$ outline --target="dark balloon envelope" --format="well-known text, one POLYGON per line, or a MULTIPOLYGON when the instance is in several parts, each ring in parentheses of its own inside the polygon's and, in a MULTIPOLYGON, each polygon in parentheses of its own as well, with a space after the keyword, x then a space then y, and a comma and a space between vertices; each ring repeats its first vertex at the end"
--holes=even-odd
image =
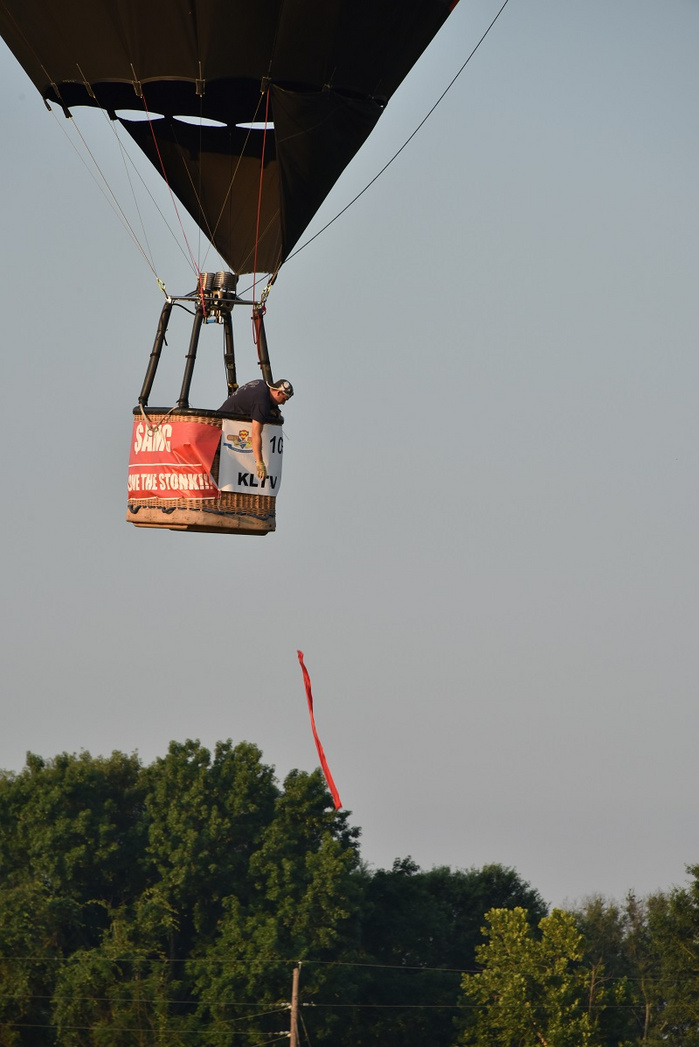
POLYGON ((274 272, 287 257, 338 177, 369 135, 384 106, 455 6, 455 0, 4 0, 0 5, 0 32, 46 101, 70 110, 83 105, 103 108, 114 118, 117 111, 141 108, 163 116, 150 122, 121 121, 235 272, 274 272), (201 117, 223 123, 223 127, 197 126, 178 120, 178 116, 201 117), (269 120, 268 132, 238 125, 269 120))

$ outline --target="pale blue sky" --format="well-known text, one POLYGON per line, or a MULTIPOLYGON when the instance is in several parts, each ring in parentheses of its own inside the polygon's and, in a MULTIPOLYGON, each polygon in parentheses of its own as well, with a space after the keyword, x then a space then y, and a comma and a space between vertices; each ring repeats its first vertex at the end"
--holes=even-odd
MULTIPOLYGON (((0 50, 4 357, 1 422, 3 447, 3 721, 0 767, 19 770, 26 752, 137 750, 146 763, 185 737, 255 741, 280 775, 317 764, 295 649, 304 649, 314 688, 319 732, 342 799, 363 832, 362 855, 379 868, 410 853, 421 866, 511 864, 553 904, 598 892, 617 897, 683 883, 686 863, 697 861, 697 451, 699 186, 699 7, 689 0, 511 0, 495 29, 418 137, 351 211, 284 269, 269 299, 268 330, 275 375, 291 377, 297 391, 287 416, 284 477, 276 534, 261 539, 139 531, 124 523, 131 412, 139 391, 163 298, 155 281, 51 114, 8 51, 0 50)), ((464 0, 392 102, 370 141, 338 184, 310 231, 331 218, 393 154, 446 86, 498 9, 498 0, 464 0)), ((147 221, 159 273, 174 294, 195 284, 183 256, 158 219, 147 221)), ((126 207, 131 201, 112 133, 97 113, 77 118, 126 207)), ((203 340, 194 400, 215 407, 226 392, 218 340, 203 340)), ((176 398, 184 345, 173 346, 156 401, 176 398)), ((241 379, 257 377, 243 317, 238 360, 241 379)))

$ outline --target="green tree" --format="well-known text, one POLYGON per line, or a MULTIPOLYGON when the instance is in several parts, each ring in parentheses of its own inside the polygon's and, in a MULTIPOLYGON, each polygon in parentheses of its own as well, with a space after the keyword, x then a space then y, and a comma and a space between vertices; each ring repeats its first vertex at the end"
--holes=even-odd
POLYGON ((488 941, 477 948, 477 958, 483 969, 478 973, 465 975, 463 979, 464 1002, 471 1015, 458 1042, 465 1047, 595 1047, 599 1044, 594 1027, 590 972, 582 966, 583 941, 571 914, 556 910, 539 922, 537 936, 533 932, 524 909, 518 907, 511 910, 494 909, 486 914, 488 941))
POLYGON ((603 987, 606 1005, 598 1009, 598 1035, 604 1047, 627 1047, 648 1042, 654 1017, 662 1010, 659 958, 650 930, 648 918, 649 911, 663 905, 661 895, 642 901, 631 893, 622 905, 596 896, 587 900, 572 913, 584 939, 584 962, 590 972, 592 994, 597 997, 599 988, 603 987))
MULTIPOLYGON (((290 996, 293 963, 304 961, 303 995, 306 1000, 322 991, 332 997, 337 990, 337 973, 331 964, 356 941, 359 900, 357 879, 353 874, 358 864, 357 830, 348 826, 348 813, 335 811, 320 770, 309 774, 294 771, 287 777, 272 818, 264 831, 259 848, 249 859, 253 890, 246 896, 231 893, 224 901, 224 910, 216 940, 189 968, 194 974, 207 1043, 220 1044, 222 1032, 237 1028, 237 1042, 257 1043, 265 1033, 279 1029, 280 1020, 288 1026, 288 1016, 279 1017, 290 996), (265 1013, 260 1018, 250 1018, 252 1004, 265 1013)), ((322 1038, 333 1024, 324 1011, 315 1016, 312 1040, 322 1038)))
POLYGON ((158 885, 158 893, 180 914, 170 948, 179 954, 191 951, 196 940, 214 933, 223 912, 224 899, 233 894, 245 904, 254 893, 255 888, 250 872, 250 860, 259 848, 265 831, 273 816, 279 793, 272 768, 262 763, 260 750, 248 742, 233 747, 230 741, 217 744, 213 757, 199 742, 190 740, 184 743, 171 743, 166 757, 157 760, 142 774, 146 787, 144 818, 147 829, 146 856, 150 872, 149 883, 158 885))
POLYGON ((646 1035, 642 1042, 653 1047, 699 1047, 699 865, 687 867, 693 879, 688 888, 677 888, 666 895, 657 895, 647 899, 647 928, 654 965, 653 993, 650 1002, 646 1035))
POLYGON ((585 961, 592 971, 600 970, 604 981, 609 981, 608 1002, 612 1000, 617 1006, 604 1008, 600 1014, 599 1029, 605 1047, 699 1047, 699 867, 689 867, 693 880, 687 888, 678 888, 667 894, 659 893, 640 900, 629 894, 623 907, 597 899, 589 901, 575 913, 577 924, 585 938, 585 961))
POLYGON ((93 760, 87 752, 77 756, 61 755, 48 762, 29 753, 26 766, 20 774, 0 774, 0 1045, 54 1043, 51 1025, 51 998, 64 956, 74 950, 98 944, 109 921, 110 906, 138 896, 145 880, 142 858, 144 836, 142 823, 143 795, 139 788, 139 760, 114 752, 110 758, 93 760))
POLYGON ((120 1030, 157 1028, 170 1034, 193 1019, 196 1005, 185 962, 215 939, 226 899, 237 894, 247 901, 255 887, 248 867, 273 816, 280 791, 256 746, 221 743, 213 756, 197 742, 173 743, 166 757, 143 769, 137 758, 115 753, 108 759, 63 754, 48 762, 30 755, 21 774, 0 776, 0 952, 4 978, 0 1009, 1 1035, 8 1044, 71 1044, 107 1041, 120 1030))
POLYGON ((51 761, 30 755, 22 773, 0 777, 0 1047, 124 1047, 128 1045, 257 1044, 287 1028, 292 969, 301 962, 301 1006, 311 1042, 339 1047, 450 1047, 461 972, 473 966, 485 910, 521 904, 537 919, 546 911, 541 898, 512 871, 499 866, 456 872, 443 867, 422 872, 409 858, 395 863, 392 870, 371 872, 359 862, 359 830, 350 826, 348 813, 335 811, 321 773, 291 772, 281 787, 255 745, 219 743, 212 754, 197 741, 171 744, 166 755, 144 768, 137 757, 116 753, 107 758, 62 754, 51 761))
POLYGON ((0 889, 0 1047, 13 1047, 22 1042, 27 1044, 42 1043, 50 1023, 51 997, 57 969, 61 959, 59 927, 66 915, 52 899, 49 891, 45 886, 31 882, 0 889))
POLYGON ((142 862, 144 834, 141 768, 137 757, 114 752, 109 758, 94 758, 84 751, 77 756, 64 753, 49 761, 28 753, 26 767, 19 775, 0 775, 0 877, 4 887, 31 881, 46 885, 54 897, 70 898, 79 904, 101 902, 107 905, 120 904, 137 896, 144 887, 145 873, 142 862))
POLYGON ((475 951, 482 938, 481 929, 486 911, 518 905, 527 909, 535 922, 547 913, 542 897, 511 869, 493 863, 480 869, 456 870, 441 866, 423 872, 410 857, 396 860, 391 869, 366 873, 362 894, 362 950, 358 959, 369 965, 356 971, 345 991, 359 1006, 348 1018, 347 1043, 362 1047, 380 1042, 384 1047, 421 1047, 428 1042, 433 1047, 451 1047, 462 972, 475 967, 475 951))

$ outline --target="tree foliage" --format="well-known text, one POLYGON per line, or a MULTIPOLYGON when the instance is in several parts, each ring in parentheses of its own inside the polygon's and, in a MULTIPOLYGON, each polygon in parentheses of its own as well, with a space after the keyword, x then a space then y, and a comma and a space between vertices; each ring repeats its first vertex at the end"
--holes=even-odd
POLYGON ((0 1047, 126 1047, 130 1045, 259 1044, 289 1026, 288 1004, 293 966, 300 964, 303 1024, 316 1044, 451 1047, 460 969, 473 963, 484 911, 494 905, 523 904, 540 916, 546 910, 540 897, 510 870, 497 866, 461 872, 440 867, 423 873, 411 859, 397 860, 391 870, 371 872, 360 862, 358 836, 346 812, 335 811, 321 773, 291 772, 280 786, 255 745, 219 743, 212 754, 197 741, 171 744, 165 756, 144 767, 136 757, 114 752, 109 758, 62 754, 49 761, 30 754, 22 773, 0 775, 0 1047))
POLYGON ((601 1024, 606 1033, 604 1044, 612 1047, 642 1044, 647 1047, 699 1047, 699 865, 687 869, 693 878, 687 888, 674 888, 669 894, 658 893, 642 901, 629 894, 623 907, 595 899, 575 914, 588 943, 587 950, 591 963, 597 957, 617 986, 617 996, 622 1006, 603 1015, 601 1024))
MULTIPOLYGON (((213 756, 197 742, 173 743, 166 756, 145 769, 136 758, 115 753, 108 759, 63 754, 50 762, 30 755, 23 773, 0 777, 0 957, 3 991, 0 1001, 0 1044, 58 1044, 70 1047, 162 1042, 209 1042, 221 1044, 220 1026, 244 1017, 244 1037, 253 1043, 266 1029, 266 1018, 251 1018, 250 1004, 263 1013, 286 999, 294 961, 333 958, 356 933, 358 907, 354 874, 359 862, 356 830, 348 826, 348 814, 335 812, 320 772, 291 774, 281 789, 255 745, 218 744, 213 756)), ((314 982, 321 988, 325 969, 319 965, 314 982)))
POLYGON ((514 870, 493 864, 477 869, 454 871, 442 866, 424 872, 409 858, 395 860, 391 870, 379 870, 366 877, 363 895, 363 923, 362 944, 364 961, 380 965, 356 982, 354 998, 359 1006, 349 1019, 350 1042, 357 1045, 386 1044, 421 1047, 426 1043, 452 1045, 454 1034, 454 1024, 461 972, 475 967, 475 951, 482 938, 483 914, 492 907, 523 906, 539 919, 547 910, 539 894, 521 880, 514 870))
POLYGON ((321 773, 291 772, 281 785, 255 745, 219 743, 212 753, 195 741, 171 744, 165 756, 144 767, 137 757, 114 752, 107 758, 62 754, 49 761, 30 754, 21 773, 0 776, 0 1047, 234 1047, 250 1047, 280 1038, 288 1027, 292 969, 301 965, 301 1025, 308 1043, 339 1047, 543 1047, 699 1047, 699 866, 691 868, 689 886, 642 900, 630 895, 622 904, 592 897, 571 912, 548 911, 540 895, 512 870, 495 864, 478 869, 420 868, 407 856, 387 870, 370 870, 360 859, 358 830, 334 807, 321 773))
POLYGON ((538 923, 538 935, 534 933, 525 910, 517 907, 511 910, 494 909, 486 914, 488 941, 477 948, 477 958, 483 969, 478 974, 465 974, 463 982, 466 1006, 471 1009, 471 1019, 467 1022, 459 1042, 466 1047, 490 1047, 496 1043, 499 1047, 597 1047, 599 1042, 595 1035, 589 970, 582 965, 583 940, 572 915, 557 909, 538 923))

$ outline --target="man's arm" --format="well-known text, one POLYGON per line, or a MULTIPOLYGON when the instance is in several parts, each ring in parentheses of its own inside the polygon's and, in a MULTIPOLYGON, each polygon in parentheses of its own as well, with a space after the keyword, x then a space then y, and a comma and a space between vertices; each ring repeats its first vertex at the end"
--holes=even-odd
POLYGON ((254 418, 252 421, 252 448, 256 464, 256 472, 259 479, 263 479, 268 475, 262 454, 262 431, 265 425, 254 418))

